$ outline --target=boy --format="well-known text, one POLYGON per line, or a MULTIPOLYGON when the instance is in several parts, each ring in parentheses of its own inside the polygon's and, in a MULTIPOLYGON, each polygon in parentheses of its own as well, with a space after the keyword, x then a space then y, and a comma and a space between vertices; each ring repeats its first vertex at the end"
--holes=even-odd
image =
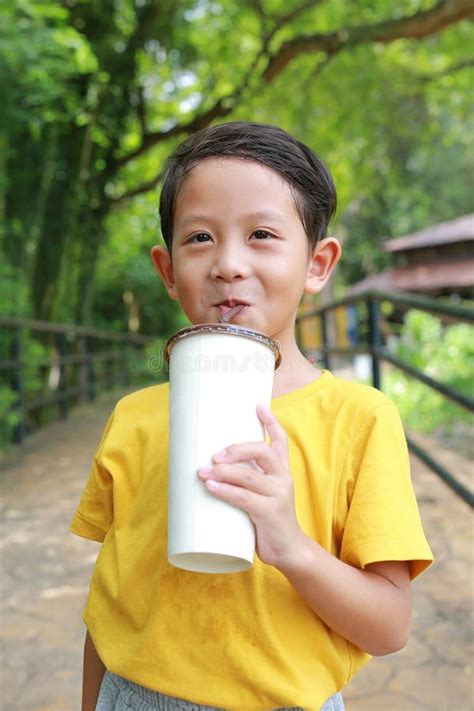
POLYGON ((168 384, 139 391, 120 400, 107 426, 71 530, 80 535, 102 541, 84 617, 88 630, 85 647, 83 710, 96 709, 179 709, 220 708, 248 711, 288 708, 312 711, 344 708, 339 692, 371 655, 389 654, 405 646, 410 628, 410 581, 430 565, 432 555, 424 536, 411 484, 403 430, 395 407, 383 394, 369 387, 348 383, 312 366, 299 351, 294 334, 296 311, 303 292, 318 293, 324 287, 340 256, 339 242, 325 233, 336 206, 336 195, 330 172, 308 148, 277 127, 241 122, 207 128, 186 140, 169 159, 160 201, 161 226, 167 247, 154 246, 151 257, 170 297, 177 300, 192 323, 217 322, 232 309, 232 323, 257 329, 279 342, 283 362, 275 373, 272 412, 259 405, 258 412, 270 442, 232 444, 214 457, 214 465, 195 473, 212 494, 247 511, 255 525, 257 557, 251 570, 239 574, 203 575, 172 568, 166 558, 168 384))

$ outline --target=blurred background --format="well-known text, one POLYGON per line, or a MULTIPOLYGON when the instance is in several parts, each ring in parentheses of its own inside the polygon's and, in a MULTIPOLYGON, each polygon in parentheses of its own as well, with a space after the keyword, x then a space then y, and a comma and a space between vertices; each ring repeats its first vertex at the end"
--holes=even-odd
POLYGON ((428 530, 432 527, 440 571, 426 587, 416 644, 398 666, 382 665, 348 697, 348 709, 446 709, 449 681, 455 679, 460 711, 472 708, 472 635, 465 631, 472 589, 472 439, 474 221, 473 216, 473 0, 360 0, 8 0, 0 0, 0 211, 0 462, 2 466, 5 604, 3 629, 8 651, 5 709, 78 709, 81 643, 80 614, 95 549, 80 541, 66 542, 66 529, 108 411, 123 391, 165 379, 162 354, 164 340, 187 322, 163 289, 149 258, 150 247, 161 240, 157 207, 164 159, 189 133, 214 123, 239 119, 279 124, 313 148, 332 169, 340 200, 332 231, 343 241, 343 258, 330 287, 320 297, 303 301, 297 333, 303 350, 343 376, 374 383, 394 398, 400 408, 419 472, 416 484, 428 530), (457 621, 453 640, 444 627, 447 617, 457 621), (37 679, 34 696, 26 689, 27 678, 37 679), (440 642, 447 652, 435 660, 433 649, 440 642), (459 595, 447 605, 454 586, 459 595), (39 648, 45 665, 36 663, 39 648))

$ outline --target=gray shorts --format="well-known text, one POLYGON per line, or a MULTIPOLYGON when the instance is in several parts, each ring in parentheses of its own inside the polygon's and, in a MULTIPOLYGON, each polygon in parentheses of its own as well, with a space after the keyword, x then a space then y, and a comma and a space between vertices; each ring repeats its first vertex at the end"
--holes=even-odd
MULTIPOLYGON (((226 711, 218 708, 194 704, 184 700, 162 694, 148 689, 109 672, 106 672, 101 687, 95 711, 226 711)), ((337 693, 329 698, 319 711, 344 711, 344 704, 341 694, 337 693)), ((282 707, 274 711, 305 711, 300 707, 282 707)))

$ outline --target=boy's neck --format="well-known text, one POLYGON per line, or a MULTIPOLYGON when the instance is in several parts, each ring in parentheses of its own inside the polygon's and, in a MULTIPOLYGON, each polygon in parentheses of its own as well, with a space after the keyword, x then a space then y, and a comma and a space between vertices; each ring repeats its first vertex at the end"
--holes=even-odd
POLYGON ((308 361, 298 348, 294 348, 290 352, 282 353, 282 360, 280 365, 275 372, 272 397, 279 397, 302 387, 319 378, 322 372, 308 361))

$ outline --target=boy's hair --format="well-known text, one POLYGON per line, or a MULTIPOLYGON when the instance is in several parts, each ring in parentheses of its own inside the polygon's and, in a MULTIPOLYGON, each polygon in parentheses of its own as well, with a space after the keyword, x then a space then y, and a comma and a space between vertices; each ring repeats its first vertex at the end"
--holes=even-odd
POLYGON ((229 122, 200 130, 182 142, 167 160, 159 206, 162 234, 171 255, 174 212, 177 195, 188 173, 199 162, 206 159, 225 157, 253 161, 268 167, 280 175, 291 188, 297 212, 307 235, 311 249, 326 235, 329 222, 335 211, 337 202, 336 191, 331 174, 319 157, 309 148, 282 129, 271 125, 247 122, 229 122))

